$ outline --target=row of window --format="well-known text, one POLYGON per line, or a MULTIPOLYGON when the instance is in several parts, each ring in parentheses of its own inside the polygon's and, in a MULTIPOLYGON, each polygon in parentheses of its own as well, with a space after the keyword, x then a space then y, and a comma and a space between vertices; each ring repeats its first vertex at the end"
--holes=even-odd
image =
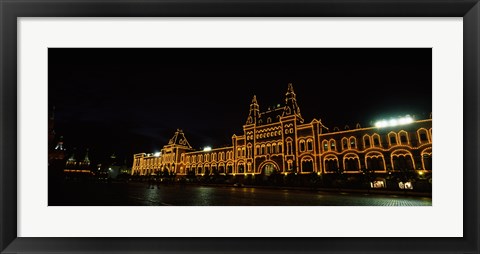
MULTIPOLYGON (((391 169, 396 170, 415 170, 415 162, 411 153, 406 150, 398 150, 391 153, 390 160, 391 169)), ((187 165, 186 170, 189 171, 191 170, 197 174, 212 173, 233 173, 233 163, 229 162, 225 167, 225 163, 219 163, 219 164, 191 166, 187 165)), ((386 162, 382 153, 376 152, 370 152, 365 155, 364 166, 367 170, 382 171, 386 171, 386 162)), ((342 171, 360 171, 362 167, 358 154, 350 153, 343 156, 342 171)), ((323 163, 324 172, 340 172, 340 164, 337 156, 331 154, 324 158, 323 163)), ((426 149, 421 154, 421 164, 416 169, 432 170, 432 156, 431 149, 426 149)), ((309 157, 303 157, 300 162, 300 172, 314 172, 314 165, 313 158, 309 157)), ((236 173, 246 173, 252 171, 252 164, 249 162, 241 162, 237 165, 237 169, 236 173)), ((287 161, 286 170, 292 170, 293 164, 291 160, 287 161)), ((180 173, 184 172, 182 166, 180 173)))
MULTIPOLYGON (((388 146, 400 145, 410 145, 410 140, 408 132, 402 130, 398 133, 392 132, 388 133, 387 136, 388 146)), ((382 141, 380 135, 375 133, 371 136, 367 134, 363 136, 363 148, 378 147, 382 147, 382 141)), ((351 136, 350 138, 345 137, 341 139, 341 150, 355 149, 359 148, 356 137, 351 136)), ((417 130, 417 138, 420 144, 427 143, 431 142, 431 129, 428 131, 422 127, 421 129, 417 130)), ((324 152, 329 151, 336 151, 336 140, 332 139, 322 141, 322 147, 324 152)))
MULTIPOLYGON (((390 160, 392 170, 415 170, 415 163, 411 153, 407 152, 396 154, 392 153, 390 160)), ((382 171, 386 170, 386 164, 384 156, 379 153, 378 155, 368 156, 365 157, 365 168, 371 170, 378 171, 382 171)), ((358 155, 351 155, 353 156, 343 158, 343 170, 348 171, 359 171, 361 168, 360 160, 358 155)), ((334 154, 324 159, 324 168, 326 172, 338 172, 340 167, 339 160, 334 154)), ((424 153, 421 157, 421 168, 416 169, 432 170, 432 153, 424 153)))
MULTIPOLYGON (((180 160, 183 161, 187 163, 193 163, 205 161, 206 162, 213 161, 217 161, 217 153, 210 153, 206 154, 188 155, 186 157, 185 156, 183 153, 180 160), (187 159, 185 161, 184 158, 184 157, 187 159)), ((219 152, 218 155, 218 160, 220 161, 224 161, 225 159, 225 152, 219 152)), ((233 152, 231 151, 227 151, 226 154, 226 159, 228 160, 233 159, 233 152)))
POLYGON ((141 163, 143 167, 144 166, 157 165, 164 163, 170 163, 174 162, 174 158, 175 154, 173 153, 169 154, 166 154, 159 157, 148 158, 146 159, 140 160, 142 159, 136 159, 136 163, 135 161, 136 166, 140 166, 141 163), (142 161, 143 163, 140 162, 142 161))
MULTIPOLYGON (((415 170, 414 163, 411 154, 403 154, 399 155, 392 155, 391 160, 392 170, 415 170)), ((381 156, 365 157, 365 165, 366 169, 377 171, 386 171, 385 159, 381 156)), ((361 164, 358 156, 351 156, 353 157, 344 158, 343 163, 343 171, 359 171, 361 168, 361 164)), ((337 157, 324 159, 324 168, 325 172, 338 172, 340 165, 337 157)), ((196 167, 194 166, 188 166, 186 171, 193 170, 198 174, 202 174, 206 172, 216 172, 217 168, 216 166, 209 167, 200 165, 196 167)), ((309 158, 305 159, 302 159, 300 163, 300 172, 314 172, 313 160, 309 158)), ((422 170, 432 170, 432 158, 431 154, 424 154, 422 157, 422 170)), ((247 166, 247 172, 252 172, 252 167, 251 163, 241 163, 237 165, 237 173, 245 173, 245 166, 247 166)), ((227 167, 219 166, 217 172, 222 173, 233 173, 233 165, 228 163, 227 167)), ((287 170, 292 170, 293 163, 289 161, 287 166, 287 170)))

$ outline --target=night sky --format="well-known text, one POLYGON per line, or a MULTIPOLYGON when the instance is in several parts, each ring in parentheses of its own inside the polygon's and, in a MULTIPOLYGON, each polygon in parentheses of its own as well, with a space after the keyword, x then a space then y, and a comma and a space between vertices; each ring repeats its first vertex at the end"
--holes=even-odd
POLYGON ((49 109, 55 106, 55 129, 57 136, 64 136, 66 151, 90 149, 90 159, 97 163, 114 153, 123 161, 131 162, 134 153, 159 151, 169 140, 177 128, 183 129, 190 143, 196 150, 208 145, 214 147, 231 145, 231 135, 242 134, 242 126, 246 120, 252 96, 256 95, 261 111, 278 104, 283 104, 288 83, 292 83, 297 96, 297 101, 306 122, 310 122, 313 118, 320 119, 328 128, 350 126, 360 123, 362 127, 371 126, 376 120, 410 114, 417 119, 428 118, 432 109, 432 49, 220 49, 82 49, 51 48, 48 52, 49 96, 49 109))

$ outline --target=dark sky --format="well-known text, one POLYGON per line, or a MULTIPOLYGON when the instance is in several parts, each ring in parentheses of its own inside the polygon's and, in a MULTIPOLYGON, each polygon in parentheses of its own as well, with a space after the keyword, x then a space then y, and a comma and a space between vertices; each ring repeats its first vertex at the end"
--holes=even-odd
POLYGON ((314 118, 321 119, 328 128, 349 126, 353 127, 357 122, 364 126, 371 126, 376 120, 409 114, 418 119, 428 117, 432 109, 432 60, 431 49, 256 49, 72 49, 57 48, 48 50, 49 64, 49 108, 55 107, 55 128, 58 135, 63 135, 66 148, 70 150, 75 147, 79 150, 90 147, 91 159, 98 161, 114 152, 121 158, 130 161, 134 153, 159 151, 178 128, 183 129, 192 146, 199 149, 207 144, 216 147, 231 144, 231 136, 235 133, 240 135, 248 113, 251 98, 256 95, 262 111, 271 106, 283 103, 288 82, 293 84, 304 119, 308 122, 314 118))

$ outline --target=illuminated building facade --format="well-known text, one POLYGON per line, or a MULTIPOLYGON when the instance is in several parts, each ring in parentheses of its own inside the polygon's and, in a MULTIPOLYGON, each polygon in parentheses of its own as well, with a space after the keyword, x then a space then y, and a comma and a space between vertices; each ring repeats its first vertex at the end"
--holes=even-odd
POLYGON ((357 174, 368 170, 379 174, 400 171, 411 171, 426 172, 432 170, 432 119, 414 120, 409 117, 377 123, 375 127, 361 128, 359 124, 351 129, 346 125, 343 131, 335 128, 331 131, 316 119, 305 123, 300 111, 292 84, 289 84, 285 99, 285 103, 262 112, 255 96, 253 97, 242 135, 232 135, 232 146, 196 151, 189 144, 182 130, 177 130, 168 144, 164 146, 160 153, 152 154, 141 153, 134 155, 132 174, 149 175, 161 172, 168 172, 179 177, 194 174, 198 176, 213 174, 238 175, 268 175, 274 172, 285 174, 291 173, 308 174, 326 174, 339 172, 357 174))
POLYGON ((88 154, 88 149, 87 149, 84 157, 83 160, 77 160, 75 156, 75 153, 72 153, 66 162, 65 166, 64 173, 77 173, 90 174, 92 173, 90 167, 90 160, 88 154))

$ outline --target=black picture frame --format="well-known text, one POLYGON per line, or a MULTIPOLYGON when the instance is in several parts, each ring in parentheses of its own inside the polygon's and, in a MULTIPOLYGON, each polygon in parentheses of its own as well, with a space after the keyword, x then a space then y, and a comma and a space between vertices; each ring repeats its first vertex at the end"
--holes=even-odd
POLYGON ((479 120, 479 91, 480 5, 477 0, 461 0, 457 1, 439 0, 379 0, 373 1, 353 0, 260 0, 254 1, 222 0, 145 0, 141 1, 129 0, 114 1, 100 0, 0 0, 1 31, 0 72, 1 81, 0 178, 1 215, 0 228, 0 249, 2 253, 74 253, 124 252, 141 253, 153 252, 166 253, 265 253, 374 253, 479 253, 479 198, 478 149, 480 142, 478 134, 479 120), (463 219, 464 237, 458 238, 260 238, 31 238, 17 237, 17 62, 17 17, 152 17, 154 16, 215 17, 312 17, 320 16, 331 17, 463 17, 464 93, 464 160, 463 219))

